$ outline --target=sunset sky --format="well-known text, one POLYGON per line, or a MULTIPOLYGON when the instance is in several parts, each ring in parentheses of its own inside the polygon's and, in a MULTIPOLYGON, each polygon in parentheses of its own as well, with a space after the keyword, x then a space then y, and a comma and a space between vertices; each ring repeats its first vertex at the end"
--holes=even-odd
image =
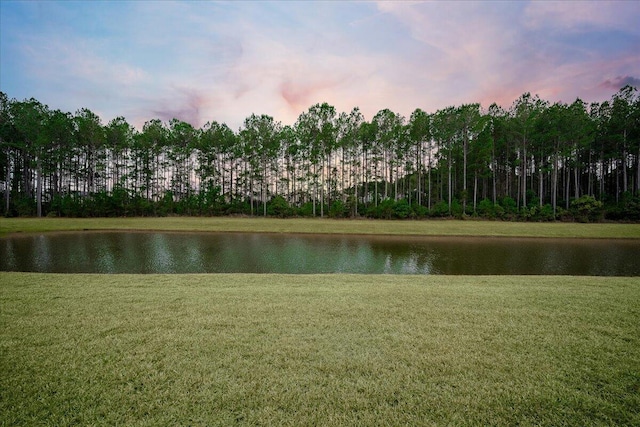
POLYGON ((52 108, 72 112, 85 107, 98 114, 105 124, 116 116, 123 116, 139 129, 146 120, 179 118, 199 127, 208 121, 226 122, 235 131, 251 113, 268 114, 285 124, 293 124, 300 113, 315 103, 326 102, 347 113, 357 105, 368 119, 385 107, 408 117, 416 107, 431 113, 447 106, 478 102, 486 108, 494 102, 507 107, 526 91, 550 101, 605 101, 626 83, 640 88, 640 1, 502 1, 416 2, 258 1, 224 2, 112 1, 0 1, 0 91, 19 100, 33 97, 52 108))

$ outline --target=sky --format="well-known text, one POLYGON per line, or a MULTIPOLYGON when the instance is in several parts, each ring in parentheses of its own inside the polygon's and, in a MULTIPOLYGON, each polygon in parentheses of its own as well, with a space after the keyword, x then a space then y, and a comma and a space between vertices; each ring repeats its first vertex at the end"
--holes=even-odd
POLYGON ((197 127, 216 120, 238 130, 250 114, 268 114, 284 125, 293 125, 300 114, 314 104, 327 102, 343 113, 357 106, 368 120, 385 107, 408 118, 417 107, 431 113, 443 108, 478 102, 485 108, 494 102, 506 108, 527 91, 551 102, 573 102, 577 97, 587 102, 604 102, 627 83, 640 88, 640 1, 359 1, 87 1, 23 1, 1 0, 0 5, 0 91, 17 100, 34 98, 54 109, 72 113, 86 107, 100 116, 104 124, 120 115, 139 129, 147 120, 179 118, 197 127))

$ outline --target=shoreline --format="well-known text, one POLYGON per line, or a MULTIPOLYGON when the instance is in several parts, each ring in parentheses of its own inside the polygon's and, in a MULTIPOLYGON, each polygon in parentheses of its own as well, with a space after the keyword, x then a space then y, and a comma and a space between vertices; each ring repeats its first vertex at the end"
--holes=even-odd
POLYGON ((122 231, 139 232, 152 231, 175 232, 216 232, 292 234, 326 234, 437 237, 501 237, 546 238, 640 239, 640 224, 628 223, 536 223, 471 220, 388 220, 305 218, 220 217, 134 217, 124 218, 0 218, 0 238, 9 237, 26 233, 96 231, 122 231))

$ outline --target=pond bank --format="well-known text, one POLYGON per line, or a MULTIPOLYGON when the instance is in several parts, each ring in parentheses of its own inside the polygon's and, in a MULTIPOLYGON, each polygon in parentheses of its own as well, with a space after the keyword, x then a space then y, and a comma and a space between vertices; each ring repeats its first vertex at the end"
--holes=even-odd
POLYGON ((167 217, 159 218, 0 218, 0 237, 13 233, 91 230, 195 231, 226 232, 289 233, 391 235, 446 236, 575 238, 625 238, 640 239, 640 224, 600 223, 591 224, 573 223, 533 223, 465 220, 410 220, 402 221, 351 219, 340 220, 311 218, 298 218, 288 219, 245 217, 167 217))

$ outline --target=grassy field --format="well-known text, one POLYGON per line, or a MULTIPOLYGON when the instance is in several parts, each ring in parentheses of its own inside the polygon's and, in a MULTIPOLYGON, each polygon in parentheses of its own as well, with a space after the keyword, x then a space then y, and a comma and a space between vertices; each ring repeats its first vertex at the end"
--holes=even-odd
POLYGON ((200 231, 264 232, 287 233, 322 233, 457 236, 551 237, 602 238, 640 238, 640 224, 599 223, 595 224, 567 223, 541 223, 453 220, 394 221, 376 220, 289 219, 232 217, 169 217, 165 218, 18 218, 12 219, 0 218, 0 236, 17 232, 63 231, 70 230, 155 230, 200 231))
POLYGON ((0 425, 346 425, 640 425, 640 282, 627 278, 548 277, 502 277, 314 275, 310 276, 278 275, 66 275, 2 273, 0 291, 0 425))
MULTIPOLYGON (((30 425, 221 425, 549 425, 640 425, 640 278, 628 277, 308 275, 63 275, 2 272, 0 276, 0 426, 30 425)), ((100 229, 243 231, 498 236, 640 238, 640 224, 542 224, 475 221, 400 221, 204 218, 48 219, 0 219, 0 235, 18 232, 100 229)))

